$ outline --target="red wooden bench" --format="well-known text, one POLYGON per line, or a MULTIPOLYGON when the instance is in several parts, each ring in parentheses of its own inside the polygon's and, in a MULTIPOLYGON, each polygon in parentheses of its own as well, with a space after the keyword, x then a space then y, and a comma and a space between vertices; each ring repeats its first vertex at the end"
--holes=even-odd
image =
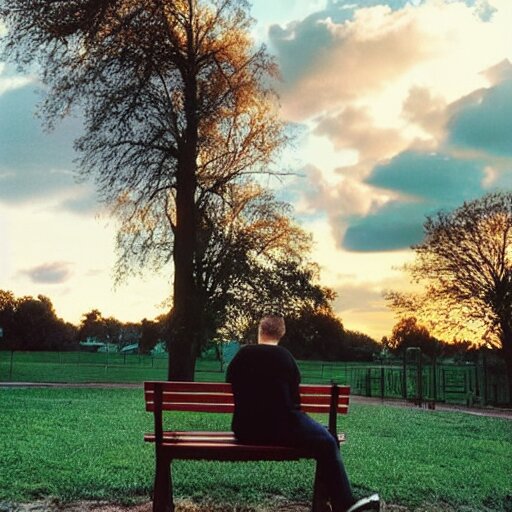
MULTIPOLYGON (((149 433, 144 436, 145 441, 155 443, 156 465, 153 504, 153 512, 173 512, 174 508, 172 492, 171 465, 174 459, 233 461, 248 461, 265 460, 286 461, 315 457, 306 449, 299 449, 283 446, 249 445, 238 442, 232 432, 206 431, 186 431, 164 430, 163 419, 163 411, 191 411, 201 413, 233 413, 234 401, 230 383, 180 382, 144 382, 146 410, 154 414, 154 433, 149 433)), ((301 408, 304 412, 328 414, 328 428, 338 439, 340 443, 345 441, 344 433, 337 433, 337 413, 346 414, 348 410, 350 388, 346 386, 330 385, 310 385, 302 384, 300 388, 301 408)), ((313 512, 322 511, 324 500, 320 481, 315 477, 313 500, 313 512)))

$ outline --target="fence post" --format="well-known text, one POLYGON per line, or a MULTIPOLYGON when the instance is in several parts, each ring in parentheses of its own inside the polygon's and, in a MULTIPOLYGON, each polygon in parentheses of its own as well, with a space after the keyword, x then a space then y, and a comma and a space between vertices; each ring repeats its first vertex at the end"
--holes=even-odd
POLYGON ((9 381, 12 381, 13 363, 14 354, 14 350, 11 350, 10 364, 9 373, 9 381))
POLYGON ((403 360, 403 373, 402 377, 403 385, 403 391, 402 389, 404 399, 407 400, 407 367, 406 358, 406 354, 404 351, 403 360))
POLYGON ((418 406, 422 408, 423 396, 423 378, 422 359, 422 355, 420 351, 419 355, 419 359, 417 365, 417 386, 418 402, 418 406))
POLYGON ((383 400, 385 397, 385 370, 383 366, 381 364, 381 399, 383 400))
POLYGON ((482 405, 487 405, 488 397, 487 376, 487 360, 485 352, 483 352, 482 355, 482 385, 483 391, 482 395, 483 403, 482 405))

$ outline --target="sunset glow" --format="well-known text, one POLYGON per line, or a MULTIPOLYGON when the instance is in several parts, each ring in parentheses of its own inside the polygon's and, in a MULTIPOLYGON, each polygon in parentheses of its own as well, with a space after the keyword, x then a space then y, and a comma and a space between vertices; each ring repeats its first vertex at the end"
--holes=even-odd
MULTIPOLYGON (((284 156, 281 166, 293 172, 281 181, 269 180, 278 195, 295 206, 295 217, 314 238, 313 260, 320 264, 322 283, 337 291, 334 309, 347 328, 361 331, 378 339, 389 334, 396 320, 382 298, 383 290, 407 288, 406 277, 396 269, 412 257, 409 246, 421 240, 424 217, 441 209, 450 210, 489 191, 512 189, 512 1, 500 0, 280 0, 270 9, 267 0, 253 0, 254 36, 258 44, 265 43, 280 65, 283 80, 277 84, 283 118, 296 126, 297 140, 284 156)), ((73 117, 64 120, 52 133, 45 133, 34 114, 42 89, 33 75, 20 75, 13 67, 0 63, 0 289, 10 290, 16 295, 46 295, 51 298, 58 315, 77 324, 82 314, 94 308, 126 322, 152 318, 166 310, 171 290, 171 269, 129 280, 114 290, 113 279, 115 225, 98 201, 92 183, 77 183, 75 176, 73 141, 81 132, 80 119, 73 117)))

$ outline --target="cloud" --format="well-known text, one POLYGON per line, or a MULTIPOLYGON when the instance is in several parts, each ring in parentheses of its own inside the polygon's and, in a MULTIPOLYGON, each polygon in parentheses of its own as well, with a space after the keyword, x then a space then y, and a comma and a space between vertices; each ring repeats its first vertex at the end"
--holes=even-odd
POLYGON ((425 137, 432 139, 438 143, 445 137, 445 127, 449 114, 447 110, 447 101, 442 97, 437 95, 426 87, 413 85, 409 90, 408 95, 403 104, 402 116, 407 122, 415 125, 422 129, 425 137))
POLYGON ((407 203, 396 201, 391 201, 376 212, 360 218, 355 218, 349 221, 349 226, 346 230, 342 242, 343 249, 352 251, 370 252, 391 251, 405 248, 422 240, 422 225, 425 219, 424 207, 414 203, 407 203))
POLYGON ((364 181, 367 185, 389 192, 391 199, 361 214, 350 215, 344 219, 346 227, 342 236, 342 245, 346 250, 361 251, 393 250, 410 246, 422 240, 422 226, 426 217, 442 209, 452 209, 493 189, 510 188, 512 184, 512 84, 508 65, 502 64, 489 70, 488 75, 498 83, 486 89, 480 89, 442 109, 442 101, 433 99, 426 90, 413 90, 404 105, 404 110, 414 118, 424 124, 432 120, 432 125, 444 133, 444 140, 439 140, 439 151, 425 152, 411 149, 401 152, 386 162, 377 163, 364 181), (493 157, 502 157, 495 166, 493 157), (455 150, 463 148, 469 156, 455 150))
POLYGON ((484 83, 484 78, 477 76, 478 71, 500 60, 512 56, 508 43, 511 9, 506 0, 473 1, 431 0, 394 2, 382 1, 328 2, 327 8, 284 26, 273 25, 269 32, 269 40, 277 55, 283 76, 281 92, 284 113, 289 119, 297 121, 314 118, 318 114, 344 108, 348 102, 356 101, 363 102, 374 95, 385 94, 403 97, 411 87, 432 89, 433 97, 441 97, 450 102, 484 83))
POLYGON ((41 127, 41 122, 34 117, 38 101, 42 98, 33 89, 33 85, 23 87, 9 91, 0 96, 0 110, 1 114, 0 131, 0 165, 3 169, 20 168, 34 170, 39 170, 43 167, 68 170, 72 169, 75 155, 72 146, 77 127, 70 121, 61 125, 54 131, 46 134, 41 127))
POLYGON ((325 115, 320 118, 314 132, 315 134, 327 136, 336 149, 352 149, 357 148, 360 160, 388 158, 404 148, 407 144, 398 130, 389 128, 377 128, 367 109, 349 106, 336 116, 325 115))
MULTIPOLYGON (((0 62, 0 95, 1 95, 11 90, 17 89, 26 86, 34 81, 34 77, 30 76, 21 76, 11 72, 10 68, 6 63, 0 62)), ((0 38, 2 34, 2 27, 0 23, 0 38)))
POLYGON ((364 216, 352 216, 348 221, 348 225, 341 244, 345 249, 355 251, 385 251, 406 248, 421 241, 423 234, 423 224, 426 217, 442 209, 451 209, 460 205, 463 201, 476 198, 485 192, 483 183, 486 178, 486 169, 484 164, 478 161, 458 159, 448 155, 435 153, 425 154, 412 151, 408 151, 400 154, 387 163, 376 166, 372 173, 365 181, 370 185, 389 190, 395 197, 364 216))
POLYGON ((480 150, 489 154, 501 157, 512 157, 512 65, 507 60, 506 72, 504 78, 494 86, 475 92, 457 103, 457 110, 452 116, 448 124, 449 136, 449 143, 457 147, 474 150, 480 150))
POLYGON ((358 284, 345 284, 334 287, 337 297, 334 302, 333 306, 336 311, 342 314, 347 311, 360 312, 382 312, 387 310, 386 304, 383 298, 381 286, 373 284, 363 283, 358 284))
POLYGON ((91 184, 85 183, 76 186, 72 188, 65 194, 63 199, 57 205, 57 210, 64 210, 79 215, 91 215, 99 213, 101 209, 96 192, 91 184))
POLYGON ((390 162, 376 166, 371 175, 365 180, 368 184, 419 198, 426 199, 447 206, 455 206, 464 200, 476 197, 483 192, 482 182, 485 176, 485 165, 480 161, 458 159, 446 154, 432 153, 426 154, 413 151, 406 151, 393 158, 390 162))
POLYGON ((399 16, 387 6, 380 5, 369 8, 354 10, 344 9, 342 5, 333 3, 330 10, 313 14, 302 21, 289 24, 286 28, 273 26, 269 34, 270 40, 278 55, 284 78, 282 94, 284 115, 294 120, 306 119, 319 112, 337 107, 347 101, 378 90, 385 86, 389 79, 401 76, 432 53, 431 47, 425 44, 415 18, 405 9, 399 16))
POLYGON ((0 202, 10 205, 50 199, 60 201, 60 208, 76 213, 89 213, 94 210, 96 200, 93 188, 86 185, 77 185, 75 177, 73 161, 76 155, 73 149, 73 141, 80 131, 80 123, 75 119, 64 120, 50 134, 43 131, 40 120, 36 119, 34 114, 39 97, 33 84, 4 92, 0 97, 0 202))
POLYGON ((509 72, 511 50, 506 44, 512 11, 510 3, 494 0, 488 2, 424 0, 415 4, 375 5, 387 2, 354 2, 351 8, 344 2, 330 2, 325 10, 271 32, 271 39, 283 65, 284 82, 282 98, 285 115, 309 126, 312 134, 329 140, 340 159, 339 165, 307 166, 309 185, 300 196, 302 210, 326 217, 339 246, 350 251, 376 252, 403 249, 422 240, 425 217, 443 209, 452 209, 487 192, 512 183, 512 78, 509 72), (349 151, 358 155, 355 162, 346 156, 349 151), (305 52, 308 39, 312 42, 305 52))
POLYGON ((20 274, 27 276, 33 283, 42 284, 61 284, 67 281, 71 278, 72 273, 70 268, 71 264, 66 262, 53 262, 51 263, 46 263, 24 270, 20 271, 20 274))

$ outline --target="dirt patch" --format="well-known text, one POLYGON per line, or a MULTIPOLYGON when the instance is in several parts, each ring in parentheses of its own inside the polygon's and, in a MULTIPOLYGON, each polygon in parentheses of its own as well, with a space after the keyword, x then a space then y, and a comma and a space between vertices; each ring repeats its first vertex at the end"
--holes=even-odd
MULTIPOLYGON (((67 503, 61 503, 53 501, 39 501, 26 504, 0 503, 0 512, 152 512, 151 502, 146 502, 134 505, 122 505, 108 502, 86 501, 67 503)), ((176 503, 175 512, 310 512, 310 505, 306 503, 285 502, 262 506, 225 505, 209 504, 198 504, 185 500, 181 500, 176 503)), ((456 512, 452 507, 438 505, 425 505, 421 507, 412 509, 404 506, 382 503, 381 512, 456 512)))

